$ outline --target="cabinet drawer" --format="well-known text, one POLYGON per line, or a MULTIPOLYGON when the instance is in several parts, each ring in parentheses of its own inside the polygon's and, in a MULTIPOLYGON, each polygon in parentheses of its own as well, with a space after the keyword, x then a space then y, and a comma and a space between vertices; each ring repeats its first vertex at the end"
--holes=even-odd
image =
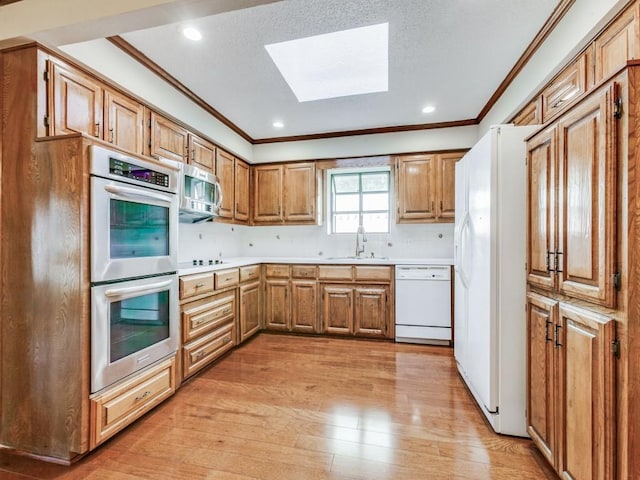
POLYGON ((548 120, 559 112, 564 110, 572 101, 586 91, 586 55, 583 55, 569 66, 555 79, 548 85, 542 93, 542 99, 543 123, 548 120))
POLYGON ((121 384, 107 390, 90 399, 90 413, 91 417, 90 426, 90 449, 92 449, 131 423, 175 392, 175 357, 172 357, 121 384))
POLYGON ((233 337, 233 332, 234 324, 230 323, 188 344, 183 347, 183 378, 189 377, 229 350, 234 346, 233 337))
POLYGON ((265 267, 265 276, 270 277, 289 278, 289 265, 281 265, 267 264, 265 267))
POLYGON ((227 323, 232 323, 235 313, 235 292, 229 292, 187 304, 182 307, 183 331, 183 342, 190 341, 198 336, 217 328, 227 323))
POLYGON ((260 278, 260 265, 252 265, 248 266, 240 267, 240 282, 243 282, 260 278))
POLYGON ((295 278, 316 278, 316 266, 312 265, 294 265, 291 267, 292 277, 295 278))
POLYGON ((179 284, 180 298, 182 299, 206 293, 210 293, 214 291, 214 277, 212 273, 208 272, 209 273, 198 274, 186 276, 179 279, 179 284))
POLYGON ((390 282, 392 277, 392 271, 391 267, 385 266, 355 266, 355 277, 356 281, 361 280, 372 280, 379 281, 390 282))
POLYGON ((239 269, 236 268, 234 269, 225 270, 214 272, 215 282, 215 288, 216 290, 233 286, 237 285, 239 282, 239 269))
POLYGON ((322 280, 342 280, 353 281, 353 270, 352 266, 323 266, 319 266, 319 278, 322 280))

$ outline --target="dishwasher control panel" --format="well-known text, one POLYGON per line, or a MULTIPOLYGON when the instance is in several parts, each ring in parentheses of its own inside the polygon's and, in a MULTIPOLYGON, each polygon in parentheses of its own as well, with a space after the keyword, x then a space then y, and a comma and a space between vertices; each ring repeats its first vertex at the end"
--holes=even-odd
POLYGON ((411 265, 397 265, 395 270, 396 272, 396 279, 418 279, 441 280, 450 280, 451 276, 450 267, 445 265, 441 266, 411 265))

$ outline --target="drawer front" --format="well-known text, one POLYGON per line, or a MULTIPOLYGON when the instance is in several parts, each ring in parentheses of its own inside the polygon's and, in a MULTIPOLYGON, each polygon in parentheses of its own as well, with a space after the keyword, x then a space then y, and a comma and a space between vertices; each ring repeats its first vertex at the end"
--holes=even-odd
POLYGON ((586 55, 582 55, 579 59, 565 69, 542 93, 542 99, 543 123, 565 109, 575 99, 586 91, 586 55))
POLYGON ((179 283, 180 298, 182 299, 202 294, 214 292, 214 276, 210 271, 208 273, 198 274, 181 277, 180 276, 179 283))
POLYGON ((365 280, 370 280, 379 281, 390 282, 392 278, 392 268, 387 266, 355 266, 355 277, 356 281, 365 280))
POLYGON ((232 323, 235 315, 235 296, 234 292, 230 292, 212 297, 205 300, 191 303, 183 306, 182 314, 183 326, 183 342, 187 342, 214 329, 218 328, 227 323, 232 323))
POLYGON ((214 272, 215 282, 215 290, 235 286, 239 283, 239 269, 236 268, 234 269, 225 270, 214 272))
POLYGON ((240 282, 243 282, 258 279, 260 276, 260 265, 252 265, 248 266, 240 267, 240 282))
POLYGON ((92 449, 128 425, 175 392, 175 356, 115 387, 103 392, 91 399, 90 404, 91 423, 90 448, 92 449))
POLYGON ((322 280, 334 280, 353 281, 353 270, 352 266, 323 266, 319 266, 319 278, 322 280))
POLYGON ((304 278, 315 279, 316 275, 317 269, 315 265, 294 265, 291 267, 292 277, 295 278, 304 278))
POLYGON ((265 267, 265 275, 268 277, 289 278, 289 265, 282 265, 267 264, 265 267))
POLYGON ((233 337, 233 333, 234 325, 231 323, 220 328, 188 344, 183 347, 183 378, 189 377, 229 350, 234 346, 233 337))

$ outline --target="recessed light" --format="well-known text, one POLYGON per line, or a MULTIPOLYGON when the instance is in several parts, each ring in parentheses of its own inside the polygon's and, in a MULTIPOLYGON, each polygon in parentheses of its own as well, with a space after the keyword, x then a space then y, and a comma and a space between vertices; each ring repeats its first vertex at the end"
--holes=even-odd
POLYGON ((426 105, 422 110, 423 113, 431 113, 435 111, 436 110, 434 106, 430 105, 426 105))
POLYGON ((202 35, 200 31, 193 27, 187 27, 183 29, 183 35, 188 39, 194 41, 198 41, 202 39, 202 35))
POLYGON ((346 96, 388 91, 388 23, 380 24, 328 33, 264 46, 299 102, 333 98, 346 96))
POLYGON ((274 121, 272 125, 273 125, 274 128, 278 128, 279 129, 284 127, 284 123, 280 121, 274 121))

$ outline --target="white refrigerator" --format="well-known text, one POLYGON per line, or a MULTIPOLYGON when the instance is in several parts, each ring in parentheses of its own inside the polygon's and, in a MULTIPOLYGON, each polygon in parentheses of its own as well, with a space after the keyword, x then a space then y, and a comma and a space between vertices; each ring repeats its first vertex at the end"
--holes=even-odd
POLYGON ((526 219, 526 146, 524 139, 538 127, 493 126, 456 165, 455 182, 455 213, 454 248, 455 287, 454 308, 454 353, 460 373, 495 432, 526 437, 526 332, 525 297, 526 284, 525 261, 526 219))

